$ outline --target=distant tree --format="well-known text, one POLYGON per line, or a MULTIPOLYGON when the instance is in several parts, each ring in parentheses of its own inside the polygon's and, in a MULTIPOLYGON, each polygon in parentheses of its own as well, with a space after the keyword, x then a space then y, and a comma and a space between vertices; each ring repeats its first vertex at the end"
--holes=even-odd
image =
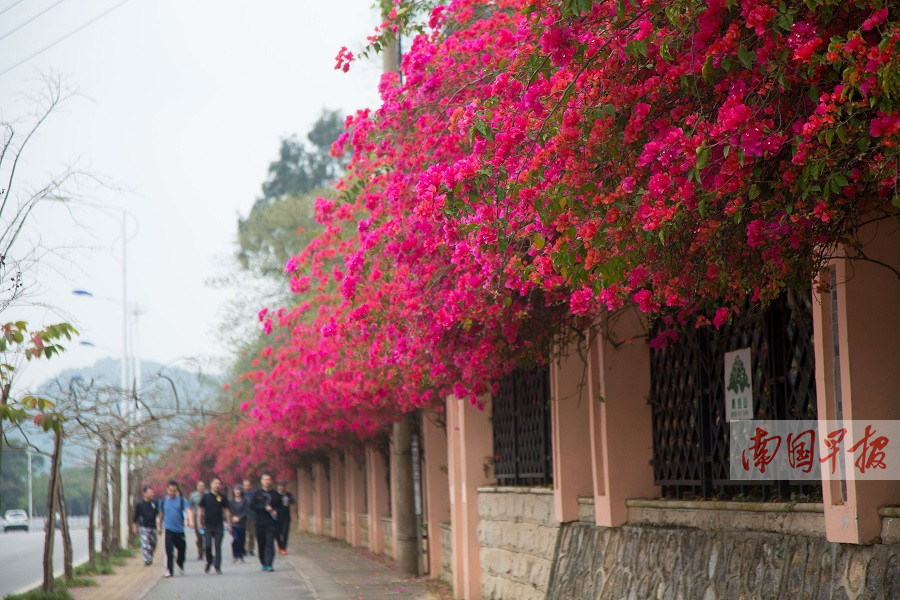
POLYGON ((238 246, 237 257, 244 271, 265 277, 278 276, 288 258, 303 248, 319 229, 313 218, 314 197, 332 193, 327 187, 341 176, 346 165, 345 161, 331 156, 330 148, 344 130, 343 122, 336 111, 324 110, 303 141, 295 135, 282 140, 278 159, 270 163, 267 178, 262 185, 262 195, 257 199, 248 216, 238 220, 238 246))
MULTIPOLYGON (((28 509, 28 470, 27 465, 28 461, 27 454, 24 450, 20 449, 25 444, 13 439, 11 445, 4 444, 4 460, 0 469, 0 506, 2 510, 11 509, 28 509)), ((32 461, 33 472, 37 473, 43 468, 46 462, 45 457, 39 454, 34 454, 32 461)), ((43 491, 46 493, 46 483, 43 491)))
POLYGON ((269 164, 268 177, 262 185, 262 195, 256 202, 254 207, 267 204, 289 195, 306 193, 334 182, 340 177, 346 165, 345 161, 332 157, 330 151, 332 145, 344 130, 343 120, 337 111, 325 109, 306 136, 306 142, 293 135, 282 140, 278 159, 269 164))
MULTIPOLYGON (((92 465, 87 467, 67 468, 60 469, 63 486, 65 490, 65 500, 69 515, 83 516, 88 514, 90 503, 91 489, 94 469, 92 465)), ((35 498, 46 498, 49 475, 46 471, 35 477, 33 491, 35 498)), ((45 515, 45 507, 38 505, 35 510, 36 516, 45 515)))

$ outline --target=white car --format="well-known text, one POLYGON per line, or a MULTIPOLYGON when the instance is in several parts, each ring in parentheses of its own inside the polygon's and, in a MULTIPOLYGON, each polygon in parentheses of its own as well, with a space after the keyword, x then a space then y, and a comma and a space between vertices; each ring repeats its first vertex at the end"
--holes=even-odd
POLYGON ((29 519, 27 513, 23 510, 16 509, 12 510, 8 510, 5 514, 2 528, 4 532, 14 529, 21 529, 27 532, 29 531, 29 519))

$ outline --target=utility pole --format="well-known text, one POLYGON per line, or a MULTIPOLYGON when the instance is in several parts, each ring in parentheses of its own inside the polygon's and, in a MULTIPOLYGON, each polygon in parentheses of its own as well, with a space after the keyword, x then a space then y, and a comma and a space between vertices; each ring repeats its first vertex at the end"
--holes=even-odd
MULTIPOLYGON (((395 455, 394 468, 392 474, 392 483, 396 491, 396 513, 393 517, 397 520, 398 536, 396 554, 399 572, 414 576, 419 576, 419 551, 416 518, 413 470, 412 441, 417 411, 405 415, 401 420, 393 425, 393 451, 395 455)), ((399 34, 384 48, 383 61, 383 69, 385 73, 399 71, 401 49, 399 34)))
POLYGON ((33 481, 32 452, 30 448, 26 450, 27 454, 28 474, 28 506, 29 529, 30 531, 31 521, 33 517, 33 481))
MULTIPOLYGON (((128 398, 129 381, 128 372, 129 357, 128 346, 128 308, 127 285, 127 213, 123 210, 121 214, 122 256, 122 340, 123 349, 120 368, 121 386, 123 395, 121 408, 126 421, 130 415, 130 402, 128 398)), ((128 453, 124 451, 120 455, 120 462, 118 466, 120 470, 119 481, 120 486, 119 505, 118 509, 120 517, 118 522, 120 528, 119 537, 122 549, 128 547, 129 524, 127 516, 129 507, 128 488, 128 453)), ((127 449, 127 443, 122 443, 122 450, 127 449)))

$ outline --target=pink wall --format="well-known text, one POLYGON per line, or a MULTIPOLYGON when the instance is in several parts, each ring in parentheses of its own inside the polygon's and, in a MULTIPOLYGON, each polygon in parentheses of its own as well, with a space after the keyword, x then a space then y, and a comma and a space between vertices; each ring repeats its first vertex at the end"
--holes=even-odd
POLYGON ((315 522, 314 533, 322 535, 329 532, 324 532, 324 519, 328 517, 328 489, 329 483, 323 462, 315 462, 313 465, 313 513, 315 516, 315 522))
POLYGON ((619 316, 610 328, 594 340, 589 358, 588 376, 590 395, 591 458, 594 476, 595 524, 603 526, 620 526, 627 521, 626 500, 632 498, 654 498, 660 493, 653 483, 653 473, 650 464, 653 454, 651 411, 648 402, 650 387, 650 354, 645 335, 646 325, 634 309, 619 316))
POLYGON ((441 572, 442 550, 440 539, 440 524, 450 521, 450 499, 448 469, 448 442, 446 428, 439 425, 438 421, 447 415, 428 412, 422 412, 422 423, 424 463, 423 473, 425 496, 425 520, 427 524, 428 544, 428 571, 430 577, 437 577, 441 572))
POLYGON ((313 508, 313 496, 310 467, 301 467, 297 469, 297 485, 298 489, 297 494, 298 526, 301 531, 310 531, 310 518, 313 508))
POLYGON ((591 496, 593 492, 591 473, 590 438, 590 405, 592 401, 589 392, 587 366, 577 348, 570 348, 566 357, 550 364, 551 413, 554 507, 556 520, 560 522, 577 521, 579 509, 577 499, 581 496, 591 496))
MULTIPOLYGON (((823 282, 829 283, 831 266, 836 274, 836 303, 828 291, 815 292, 813 310, 818 412, 821 419, 836 419, 837 398, 841 400, 843 420, 900 420, 900 396, 897 392, 900 369, 900 280, 886 268, 870 262, 835 259, 819 275, 823 282), (838 348, 838 366, 834 359, 834 345, 838 348), (836 325, 837 339, 833 339, 836 325), (840 386, 835 385, 839 375, 840 386)), ((839 481, 823 481, 823 499, 825 506, 826 535, 829 541, 851 543, 870 543, 881 534, 881 520, 877 510, 882 506, 900 503, 900 484, 896 481, 856 481, 848 478, 844 499, 839 481)), ((865 244, 864 252, 871 258, 900 268, 900 225, 882 222, 868 225, 859 232, 859 240, 865 244)), ((854 457, 848 453, 845 469, 852 477, 854 457)), ((849 435, 858 440, 858 432, 847 431, 849 435)))
POLYGON ((366 468, 367 502, 366 510, 369 520, 368 548, 374 553, 384 553, 381 517, 388 514, 389 493, 386 479, 387 475, 386 468, 381 452, 372 447, 366 447, 366 468))
POLYGON ((475 600, 482 598, 481 581, 480 548, 477 531, 479 521, 477 488, 494 481, 492 466, 493 448, 493 432, 490 417, 490 397, 484 397, 485 409, 479 410, 467 401, 451 397, 447 401, 447 428, 449 457, 451 521, 453 552, 452 569, 454 597, 458 599, 475 600))
POLYGON ((348 521, 345 538, 348 543, 355 547, 361 546, 360 523, 360 513, 365 512, 365 478, 364 457, 356 456, 347 451, 344 455, 345 472, 346 506, 345 510, 348 514, 348 521))

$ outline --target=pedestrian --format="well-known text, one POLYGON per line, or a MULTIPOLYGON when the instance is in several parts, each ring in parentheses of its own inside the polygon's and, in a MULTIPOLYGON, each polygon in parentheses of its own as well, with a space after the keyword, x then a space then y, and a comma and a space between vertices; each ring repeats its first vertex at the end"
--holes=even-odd
POLYGON ((159 503, 159 513, 157 517, 157 526, 160 533, 165 530, 164 542, 167 559, 165 577, 173 577, 173 558, 176 550, 177 556, 176 562, 180 573, 184 575, 184 568, 186 549, 186 543, 184 533, 184 526, 193 527, 193 514, 187 501, 181 496, 178 484, 173 480, 168 482, 166 490, 166 495, 159 503))
POLYGON ((283 555, 287 555, 287 546, 291 520, 291 507, 295 502, 293 495, 286 490, 286 481, 282 479, 277 482, 277 490, 281 497, 281 501, 277 507, 277 512, 278 516, 277 521, 278 524, 277 537, 278 552, 283 555))
POLYGON ((233 490, 233 498, 229 501, 229 506, 231 513, 231 531, 233 539, 232 545, 233 559, 234 562, 244 562, 244 556, 246 555, 245 544, 245 536, 247 528, 249 509, 249 503, 247 499, 244 495, 243 489, 240 485, 236 485, 233 490))
POLYGON ((224 492, 222 484, 219 478, 213 478, 210 483, 210 491, 204 494, 198 504, 199 517, 198 528, 203 534, 206 561, 205 572, 208 573, 213 565, 217 574, 222 574, 221 567, 221 546, 225 528, 231 517, 228 500, 224 492))
MULTIPOLYGON (((246 521, 246 539, 245 544, 246 554, 250 556, 255 556, 256 538, 256 524, 252 514, 250 516, 246 521)), ((242 484, 244 496, 249 506, 252 498, 253 490, 250 479, 244 479, 242 484)))
POLYGON ((142 490, 142 500, 138 502, 135 508, 132 526, 132 531, 139 536, 145 566, 152 565, 153 557, 157 544, 157 534, 156 523, 159 510, 157 502, 154 498, 154 490, 149 486, 144 486, 142 490))
POLYGON ((250 508, 255 514, 256 528, 259 550, 259 558, 263 571, 269 572, 273 571, 274 550, 278 515, 277 508, 281 502, 281 497, 273 485, 271 474, 263 473, 260 479, 261 487, 254 491, 250 504, 250 508))
POLYGON ((195 533, 198 560, 204 559, 204 545, 203 536, 199 530, 198 507, 199 503, 206 491, 206 484, 202 481, 197 480, 195 490, 191 492, 188 498, 191 508, 193 521, 198 524, 195 533))

